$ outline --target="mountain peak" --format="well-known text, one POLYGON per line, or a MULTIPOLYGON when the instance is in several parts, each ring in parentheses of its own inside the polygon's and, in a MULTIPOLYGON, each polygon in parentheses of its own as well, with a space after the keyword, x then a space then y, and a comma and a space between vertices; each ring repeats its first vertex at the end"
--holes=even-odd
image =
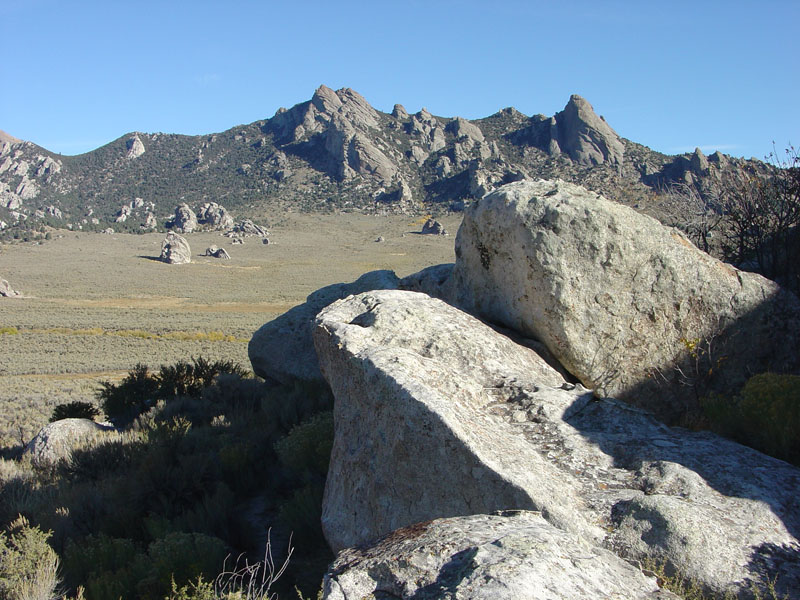
POLYGON ((1 130, 0 131, 0 143, 8 143, 13 144, 22 142, 23 141, 1 130))
POLYGON ((559 150, 567 154, 578 163, 586 165, 596 165, 606 163, 618 165, 622 163, 624 151, 624 147, 617 133, 607 124, 605 120, 597 115, 589 102, 577 94, 573 94, 564 109, 554 116, 557 126, 557 142, 559 150))

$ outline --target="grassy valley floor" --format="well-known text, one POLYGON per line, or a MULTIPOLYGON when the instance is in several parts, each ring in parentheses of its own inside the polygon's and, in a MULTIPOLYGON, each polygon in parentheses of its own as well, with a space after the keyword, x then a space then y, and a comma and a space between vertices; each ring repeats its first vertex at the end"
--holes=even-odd
POLYGON ((270 244, 264 246, 259 238, 247 238, 244 245, 231 245, 231 240, 211 231, 186 235, 194 260, 189 265, 170 265, 157 261, 164 234, 98 234, 57 230, 43 245, 23 244, 0 246, 0 275, 26 297, 0 299, 0 446, 8 447, 30 439, 47 421, 55 405, 78 400, 94 402, 100 380, 119 380, 135 363, 144 363, 153 368, 198 356, 235 361, 248 369, 247 343, 255 329, 304 300, 308 294, 328 284, 351 281, 373 269, 392 269, 401 277, 433 264, 454 261, 454 239, 461 217, 456 215, 440 219, 452 236, 420 236, 421 223, 409 217, 350 214, 316 215, 290 213, 270 216, 270 244), (223 246, 233 258, 227 261, 202 256, 207 246, 223 246))

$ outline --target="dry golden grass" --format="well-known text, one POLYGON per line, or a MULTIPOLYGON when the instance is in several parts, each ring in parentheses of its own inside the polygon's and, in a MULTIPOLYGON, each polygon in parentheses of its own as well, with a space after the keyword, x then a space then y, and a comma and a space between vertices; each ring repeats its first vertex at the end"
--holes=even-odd
MULTIPOLYGON (((54 231, 54 239, 41 245, 20 244, 0 247, 0 275, 25 294, 24 298, 0 299, 0 444, 18 441, 20 426, 27 440, 47 420, 56 404, 77 400, 92 401, 99 382, 140 362, 156 367, 194 356, 232 360, 249 369, 246 342, 258 327, 297 304, 315 290, 332 283, 354 280, 366 271, 390 268, 402 277, 430 265, 454 261, 454 237, 418 236, 420 224, 410 216, 312 215, 291 213, 265 216, 270 226, 270 245, 264 245, 258 238, 247 238, 245 245, 234 245, 217 233, 187 234, 194 261, 187 265, 167 265, 156 260, 164 234, 110 235, 54 231), (228 262, 201 256, 210 245, 225 247, 233 258, 228 262), (385 242, 374 242, 381 235, 385 242)), ((460 222, 460 215, 439 219, 454 234, 460 222)))

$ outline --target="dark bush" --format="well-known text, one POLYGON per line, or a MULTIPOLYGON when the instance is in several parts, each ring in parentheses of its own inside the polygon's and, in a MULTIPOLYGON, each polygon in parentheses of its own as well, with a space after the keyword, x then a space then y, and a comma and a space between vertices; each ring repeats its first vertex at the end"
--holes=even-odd
POLYGON ((92 420, 100 414, 100 410, 91 403, 79 401, 75 401, 70 403, 57 405, 54 410, 50 418, 50 422, 56 421, 69 418, 83 418, 92 420))
POLYGON ((719 396, 714 396, 706 399, 703 408, 713 430, 770 455, 800 466, 800 376, 763 373, 750 378, 736 397, 732 399, 719 396))
POLYGON ((154 404, 158 388, 158 381, 151 375, 147 366, 140 363, 133 368, 121 383, 117 385, 110 382, 101 382, 101 388, 98 393, 102 408, 108 419, 118 426, 124 426, 128 424, 154 404))
POLYGON ((192 363, 181 361, 171 366, 162 366, 157 377, 159 388, 159 397, 166 398, 181 396, 198 397, 204 388, 211 386, 215 377, 221 374, 234 374, 242 376, 247 372, 237 364, 230 361, 219 361, 210 362, 200 356, 196 359, 192 358, 192 363))

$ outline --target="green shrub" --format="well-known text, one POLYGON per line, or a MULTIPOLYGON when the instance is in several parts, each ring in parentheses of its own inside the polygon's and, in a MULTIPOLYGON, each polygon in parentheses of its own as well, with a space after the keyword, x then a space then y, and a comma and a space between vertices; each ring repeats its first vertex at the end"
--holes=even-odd
POLYGON ((333 411, 327 411, 313 416, 309 419, 291 429, 285 437, 275 444, 276 451, 281 463, 298 474, 319 474, 324 477, 327 473, 333 441, 334 431, 333 411))
POLYGON ((50 422, 56 421, 69 418, 83 418, 92 420, 100 414, 100 410, 91 403, 80 401, 74 401, 66 404, 60 404, 56 406, 50 418, 50 422))
POLYGON ((765 373, 753 377, 746 383, 741 393, 740 410, 748 431, 747 437, 757 449, 776 457, 800 465, 800 376, 765 373))
POLYGON ((717 395, 706 398, 703 403, 704 412, 714 430, 765 453, 800 466, 800 376, 763 373, 750 378, 736 397, 728 398, 717 395))
POLYGON ((49 600, 56 596, 56 589, 59 583, 58 574, 58 557, 48 544, 50 533, 43 532, 37 527, 32 527, 26 519, 20 516, 7 527, 6 532, 0 532, 0 598, 7 600, 49 600))
POLYGON ((68 543, 64 553, 64 569, 67 581, 71 585, 86 585, 86 594, 89 599, 118 598, 130 597, 140 577, 144 576, 144 572, 140 573, 136 562, 137 552, 135 544, 129 539, 113 538, 103 533, 88 536, 79 543, 68 543))
POLYGON ((322 504, 324 489, 324 482, 314 482, 294 491, 287 501, 282 504, 279 509, 280 520, 293 535, 298 544, 306 550, 323 547, 325 543, 321 526, 322 504))
POLYGON ((197 533, 173 533, 150 544, 147 554, 149 565, 148 573, 138 584, 136 589, 142 598, 162 599, 171 592, 173 581, 183 585, 201 576, 210 577, 215 576, 227 553, 224 542, 215 537, 197 533))

